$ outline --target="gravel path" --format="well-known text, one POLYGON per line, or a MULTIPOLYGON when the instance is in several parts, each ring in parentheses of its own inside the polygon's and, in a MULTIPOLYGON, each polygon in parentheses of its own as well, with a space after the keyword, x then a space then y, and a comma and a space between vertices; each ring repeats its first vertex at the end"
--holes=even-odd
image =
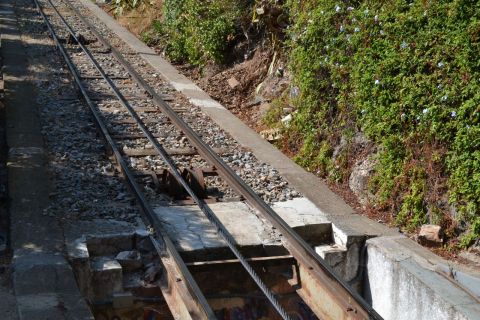
POLYGON ((134 204, 130 195, 118 173, 114 168, 111 161, 105 157, 104 146, 97 134, 89 112, 85 106, 78 100, 76 92, 71 83, 69 75, 53 43, 48 37, 42 20, 31 0, 19 1, 24 14, 19 17, 24 41, 37 44, 33 49, 29 51, 31 70, 37 88, 41 119, 46 148, 49 155, 49 169, 55 182, 55 192, 51 193, 52 205, 44 211, 45 215, 57 216, 61 219, 71 219, 88 220, 98 218, 112 219, 116 218, 131 222, 137 221, 138 210, 134 204))

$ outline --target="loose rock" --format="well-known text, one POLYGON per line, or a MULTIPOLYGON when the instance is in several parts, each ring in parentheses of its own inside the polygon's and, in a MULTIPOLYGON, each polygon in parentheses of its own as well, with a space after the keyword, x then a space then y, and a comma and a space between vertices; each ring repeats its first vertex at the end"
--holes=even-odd
POLYGON ((437 225, 433 225, 427 224, 429 225, 422 225, 418 237, 419 242, 427 244, 439 244, 443 243, 443 231, 441 227, 437 225))

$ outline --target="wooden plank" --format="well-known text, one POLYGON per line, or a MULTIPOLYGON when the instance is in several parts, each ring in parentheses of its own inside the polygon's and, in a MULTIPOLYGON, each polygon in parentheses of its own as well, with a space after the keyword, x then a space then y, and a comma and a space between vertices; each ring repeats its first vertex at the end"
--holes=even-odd
MULTIPOLYGON (((114 125, 129 124, 137 124, 137 122, 132 118, 128 118, 126 119, 113 120, 109 122, 114 125)), ((164 123, 168 122, 167 119, 163 118, 145 118, 141 120, 144 124, 159 123, 164 123)))
MULTIPOLYGON (((132 107, 134 108, 136 112, 143 113, 161 113, 161 111, 159 108, 153 107, 132 107)), ((100 107, 100 110, 106 112, 113 112, 117 110, 121 110, 123 108, 119 107, 100 107)))
MULTIPOLYGON (((100 75, 82 75, 81 78, 84 79, 102 79, 104 78, 100 75)), ((116 80, 122 80, 131 79, 128 77, 118 76, 112 75, 107 76, 111 79, 116 80)))
MULTIPOLYGON (((281 266, 294 265, 296 262, 292 255, 284 255, 282 256, 278 256, 256 257, 245 259, 253 266, 259 266, 266 267, 281 266)), ((240 264, 240 261, 237 259, 228 259, 224 260, 203 261, 189 262, 186 263, 187 267, 193 271, 204 271, 219 270, 219 269, 240 264)))
POLYGON ((296 277, 289 281, 291 285, 297 287, 297 292, 304 301, 320 319, 336 319, 340 320, 353 319, 370 319, 369 315, 361 308, 357 307, 352 297, 348 298, 341 287, 339 283, 332 279, 327 274, 317 275, 312 274, 313 270, 309 270, 299 263, 296 272, 296 277))
MULTIPOLYGON (((161 109, 157 107, 148 107, 132 106, 137 112, 150 113, 162 113, 161 109)), ((115 107, 100 107, 101 110, 107 112, 113 112, 114 110, 118 110, 121 108, 115 107)), ((174 111, 178 113, 185 113, 189 111, 189 110, 185 108, 180 107, 178 108, 174 108, 174 111)))

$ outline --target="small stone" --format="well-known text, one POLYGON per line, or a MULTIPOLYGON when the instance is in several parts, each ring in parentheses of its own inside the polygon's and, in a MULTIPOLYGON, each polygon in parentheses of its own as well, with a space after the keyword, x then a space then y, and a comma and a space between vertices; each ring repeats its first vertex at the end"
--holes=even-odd
POLYGON ((289 126, 288 125, 291 121, 293 119, 292 114, 289 114, 287 115, 281 119, 281 121, 285 126, 289 126))
POLYGON ((438 243, 442 243, 443 241, 443 231, 441 227, 437 225, 422 225, 418 236, 418 240, 426 244, 431 243, 437 244, 438 243))
POLYGON ((267 129, 260 132, 261 137, 266 140, 271 142, 272 141, 276 141, 280 139, 281 139, 282 135, 280 129, 276 128, 272 129, 267 129))
POLYGON ((229 86, 233 89, 240 85, 240 83, 235 77, 231 77, 231 78, 227 80, 229 86))

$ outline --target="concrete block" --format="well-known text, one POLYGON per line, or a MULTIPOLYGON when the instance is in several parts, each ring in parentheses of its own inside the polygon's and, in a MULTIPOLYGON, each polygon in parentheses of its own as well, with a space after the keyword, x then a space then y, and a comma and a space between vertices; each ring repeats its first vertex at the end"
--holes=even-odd
POLYGON ((455 285, 448 279, 434 270, 433 260, 421 262, 422 256, 403 245, 404 237, 381 237, 368 240, 367 245, 368 250, 367 271, 365 286, 365 297, 379 314, 386 319, 417 319, 421 320, 454 319, 480 319, 480 307, 477 300, 460 287, 455 285))
POLYGON ((324 215, 311 201, 306 198, 294 198, 294 199, 282 202, 277 202, 272 205, 272 207, 281 218, 291 227, 305 226, 307 224, 320 224, 329 222, 324 215))
POLYGON ((79 290, 85 296, 90 297, 92 293, 92 288, 90 287, 91 273, 89 259, 90 258, 88 250, 86 241, 86 237, 82 237, 66 243, 67 252, 67 256, 69 260, 75 274, 79 290))
POLYGON ((125 233, 115 234, 104 236, 87 236, 87 246, 90 256, 94 256, 109 255, 115 254, 121 251, 126 251, 134 249, 134 232, 130 233, 125 233))
POLYGON ((320 246, 316 246, 315 249, 316 253, 328 263, 334 270, 340 276, 344 279, 346 278, 346 267, 347 261, 346 263, 347 250, 346 248, 338 245, 322 245, 320 246))
POLYGON ((92 259, 91 264, 92 276, 93 294, 94 298, 99 299, 104 299, 112 297, 114 292, 119 292, 122 290, 123 276, 122 268, 120 264, 115 260, 104 257, 92 259))
POLYGON ((71 269, 64 257, 58 254, 39 253, 23 255, 16 253, 13 260, 13 282, 16 295, 26 295, 53 292, 72 293, 77 293, 77 286, 71 269))
POLYGON ((139 252, 135 250, 131 250, 133 251, 123 251, 117 254, 115 258, 119 263, 122 267, 123 271, 134 271, 139 269, 142 267, 142 263, 141 256, 139 252))

